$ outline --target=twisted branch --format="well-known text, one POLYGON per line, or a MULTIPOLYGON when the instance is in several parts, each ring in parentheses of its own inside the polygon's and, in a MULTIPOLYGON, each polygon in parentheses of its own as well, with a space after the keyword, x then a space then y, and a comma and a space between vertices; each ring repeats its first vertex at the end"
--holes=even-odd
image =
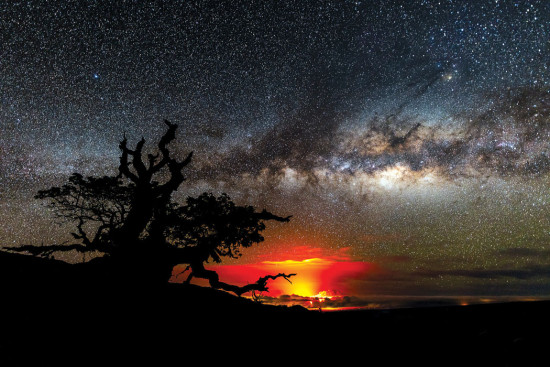
POLYGON ((267 286, 267 281, 271 279, 272 280, 282 277, 290 283, 292 283, 289 278, 298 274, 294 273, 289 274, 281 273, 274 275, 267 275, 258 279, 255 283, 251 283, 243 286, 237 286, 219 281, 219 275, 214 271, 205 269, 203 263, 195 263, 190 265, 192 271, 185 283, 189 283, 193 277, 207 279, 212 288, 219 289, 235 293, 239 297, 244 293, 257 291, 258 292, 269 292, 269 288, 267 286))

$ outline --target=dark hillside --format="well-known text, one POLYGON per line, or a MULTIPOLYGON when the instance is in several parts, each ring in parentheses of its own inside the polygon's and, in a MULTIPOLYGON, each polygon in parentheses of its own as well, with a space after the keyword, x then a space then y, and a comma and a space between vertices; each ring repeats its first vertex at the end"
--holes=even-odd
POLYGON ((142 287, 129 281, 110 283, 105 274, 92 281, 92 271, 96 265, 77 265, 0 252, 0 273, 3 291, 1 313, 4 340, 0 351, 7 352, 32 346, 33 350, 70 347, 75 354, 94 345, 116 352, 121 348, 145 348, 150 351, 168 348, 172 354, 179 350, 193 353, 213 342, 217 350, 232 350, 241 346, 261 355, 266 351, 286 350, 306 359, 323 361, 322 353, 352 357, 382 358, 387 366, 400 362, 420 362, 426 365, 468 365, 531 366, 547 356, 546 350, 550 344, 550 302, 534 302, 381 310, 329 312, 308 311, 300 307, 292 308, 262 305, 228 293, 208 288, 170 284, 160 288, 142 287))

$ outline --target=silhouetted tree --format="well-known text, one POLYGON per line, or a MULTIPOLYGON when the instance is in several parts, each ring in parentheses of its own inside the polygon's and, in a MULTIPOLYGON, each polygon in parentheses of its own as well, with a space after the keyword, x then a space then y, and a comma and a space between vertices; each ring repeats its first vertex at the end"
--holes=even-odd
POLYGON ((282 277, 286 279, 296 274, 279 274, 275 276, 262 277, 255 283, 240 287, 220 282, 217 272, 205 269, 204 265, 210 258, 218 263, 222 261, 222 257, 236 258, 240 256, 240 247, 246 248, 256 243, 262 242, 264 239, 261 233, 265 228, 264 220, 289 221, 290 217, 282 218, 266 211, 256 212, 252 206, 236 206, 225 193, 218 197, 205 192, 197 198, 188 197, 186 205, 173 209, 167 228, 169 241, 177 246, 180 250, 176 256, 183 256, 180 263, 189 263, 190 274, 186 282, 190 282, 193 277, 208 279, 211 286, 233 292, 239 295, 251 291, 263 292, 269 290, 266 286, 267 280, 282 277))
MULTIPOLYGON (((99 178, 91 177, 86 178, 75 172, 69 179, 68 183, 62 186, 39 191, 35 198, 49 200, 48 204, 55 216, 63 221, 76 222, 77 232, 71 233, 74 238, 82 240, 81 251, 91 251, 98 250, 104 252, 109 252, 107 237, 122 226, 126 219, 131 207, 131 199, 134 187, 130 185, 123 185, 120 178, 107 176, 99 178), (84 228, 92 226, 88 230, 96 231, 91 239, 84 228)), ((50 252, 51 248, 42 247, 41 251, 50 252)), ((62 248, 58 246, 54 248, 61 252, 62 248)))
POLYGON ((128 278, 140 283, 163 283, 170 279, 174 265, 187 264, 190 271, 189 281, 194 277, 208 279, 212 287, 234 292, 238 295, 251 291, 267 291, 267 280, 282 277, 287 279, 295 274, 268 275, 251 284, 240 287, 221 282, 216 272, 205 269, 204 264, 211 259, 219 263, 223 257, 240 257, 239 249, 264 241, 261 233, 265 228, 264 222, 268 220, 287 222, 290 217, 279 217, 265 210, 258 212, 251 206, 237 206, 225 193, 218 197, 205 193, 196 198, 189 197, 184 205, 173 202, 172 195, 184 181, 183 169, 190 163, 192 156, 190 152, 182 161, 172 157, 168 146, 175 138, 177 125, 165 120, 168 129, 158 142, 158 155, 148 154, 146 163, 143 156, 145 139, 141 139, 133 150, 128 148, 126 137, 119 145, 121 151, 119 173, 116 177, 84 177, 77 173, 73 174, 66 185, 39 191, 35 198, 48 200, 48 204, 57 218, 75 223, 77 229, 71 235, 82 242, 77 245, 23 246, 15 250, 28 252, 40 256, 48 256, 57 251, 76 250, 81 252, 94 251, 106 254, 98 263, 108 264, 114 276, 128 278))

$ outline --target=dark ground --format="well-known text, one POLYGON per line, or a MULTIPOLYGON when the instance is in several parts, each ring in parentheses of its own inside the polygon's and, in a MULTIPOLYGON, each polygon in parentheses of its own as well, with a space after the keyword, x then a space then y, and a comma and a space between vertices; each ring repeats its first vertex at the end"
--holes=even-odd
POLYGON ((390 366, 416 365, 462 366, 550 366, 550 301, 402 309, 328 312, 308 311, 300 307, 267 306, 207 288, 169 284, 164 287, 146 288, 132 283, 104 286, 60 281, 63 270, 56 276, 44 270, 40 261, 30 265, 4 253, 0 255, 0 279, 3 279, 0 308, 1 331, 0 359, 16 358, 18 364, 27 357, 52 358, 71 356, 79 361, 95 359, 124 362, 134 359, 159 365, 172 358, 188 363, 192 355, 205 362, 241 361, 250 364, 354 363, 390 366), (14 280, 14 268, 25 272, 24 282, 14 280))

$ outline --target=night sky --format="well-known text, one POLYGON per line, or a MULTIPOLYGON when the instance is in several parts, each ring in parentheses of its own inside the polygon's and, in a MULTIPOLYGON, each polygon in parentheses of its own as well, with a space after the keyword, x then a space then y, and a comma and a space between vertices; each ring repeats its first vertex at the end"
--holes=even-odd
POLYGON ((43 203, 32 198, 38 190, 62 184, 72 172, 98 176, 117 173, 120 141, 125 133, 132 146, 143 136, 151 150, 164 131, 164 118, 179 125, 177 140, 170 148, 181 156, 194 151, 193 161, 186 171, 187 180, 174 197, 177 201, 203 192, 226 193, 240 205, 249 204, 292 218, 291 223, 268 223, 264 243, 249 250, 234 265, 312 258, 334 261, 342 267, 363 264, 365 269, 333 282, 335 289, 318 289, 365 297, 376 294, 407 295, 545 296, 550 294, 550 1, 415 1, 248 1, 85 1, 73 2, 5 1, 0 4, 0 245, 60 243, 71 239, 67 227, 57 225, 43 203))

